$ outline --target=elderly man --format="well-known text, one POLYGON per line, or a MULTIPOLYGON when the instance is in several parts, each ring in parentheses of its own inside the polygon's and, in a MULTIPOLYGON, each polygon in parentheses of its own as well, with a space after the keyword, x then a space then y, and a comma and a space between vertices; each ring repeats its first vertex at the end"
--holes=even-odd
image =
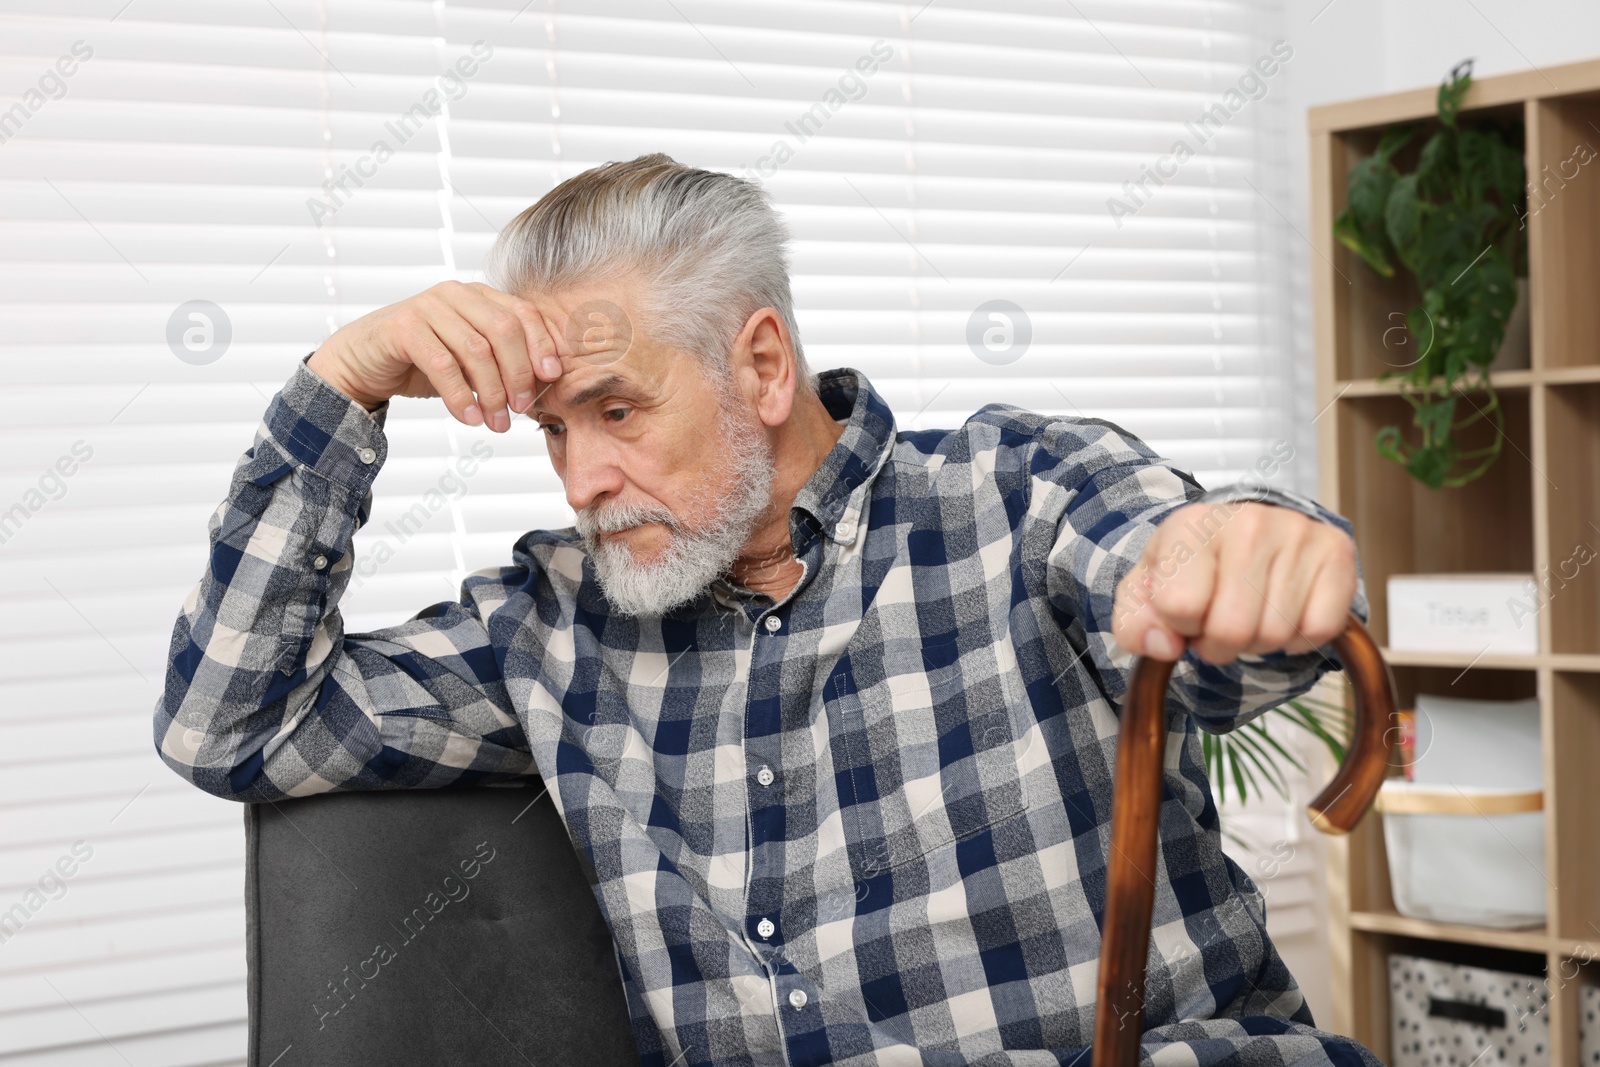
POLYGON ((350 323, 304 359, 272 402, 210 525, 211 563, 177 618, 153 738, 164 761, 201 790, 242 801, 543 776, 610 926, 643 1064, 1072 1064, 1091 1042, 1117 718, 1134 652, 1175 660, 1144 1046, 1157 1062, 1197 1065, 1377 1064, 1361 1045, 1321 1031, 1265 930, 1262 893, 1223 853, 1197 731, 1226 732, 1307 689, 1331 668, 1330 641, 1367 606, 1348 521, 1299 495, 1238 485, 1208 492, 1116 424, 987 404, 954 430, 903 430, 864 374, 850 367, 808 372, 793 316, 783 226, 759 186, 653 155, 596 168, 565 181, 506 227, 489 258, 491 286, 445 283, 350 323), (393 395, 438 396, 457 419, 506 433, 514 411, 535 418, 577 518, 576 528, 529 531, 512 546, 512 563, 469 574, 459 596, 376 633, 345 634, 338 605, 387 446, 384 419, 393 395))

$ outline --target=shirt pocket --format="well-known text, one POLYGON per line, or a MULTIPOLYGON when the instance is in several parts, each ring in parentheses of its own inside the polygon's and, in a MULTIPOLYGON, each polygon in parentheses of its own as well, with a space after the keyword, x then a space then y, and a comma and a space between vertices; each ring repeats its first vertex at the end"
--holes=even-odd
POLYGON ((844 765, 838 774, 845 833, 854 877, 862 882, 985 832, 1027 809, 1015 755, 1008 694, 1015 690, 992 669, 996 660, 987 648, 961 654, 955 641, 932 644, 914 642, 886 648, 869 659, 856 655, 843 676, 836 673, 831 684, 842 730, 844 765))

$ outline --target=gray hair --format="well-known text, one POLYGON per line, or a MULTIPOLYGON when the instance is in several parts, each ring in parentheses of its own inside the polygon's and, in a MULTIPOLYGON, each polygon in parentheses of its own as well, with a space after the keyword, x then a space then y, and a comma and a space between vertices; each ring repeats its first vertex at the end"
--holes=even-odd
POLYGON ((514 294, 558 291, 572 284, 601 282, 636 272, 642 281, 642 313, 662 342, 698 357, 712 381, 728 376, 728 352, 736 335, 756 310, 770 306, 781 316, 791 336, 799 385, 815 395, 819 380, 807 367, 794 316, 787 249, 788 231, 763 186, 737 176, 683 165, 660 152, 625 161, 611 161, 564 180, 504 227, 488 253, 484 268, 489 285, 514 294))

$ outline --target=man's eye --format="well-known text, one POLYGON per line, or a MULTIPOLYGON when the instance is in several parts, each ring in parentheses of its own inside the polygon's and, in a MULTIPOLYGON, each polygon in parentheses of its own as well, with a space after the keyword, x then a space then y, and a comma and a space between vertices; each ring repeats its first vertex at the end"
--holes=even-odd
MULTIPOLYGON (((620 408, 616 409, 609 409, 603 413, 605 417, 609 417, 613 415, 623 416, 627 413, 628 409, 624 408, 620 408)), ((621 417, 611 420, 614 421, 621 421, 621 417)))
POLYGON ((548 423, 540 423, 538 428, 542 431, 547 431, 547 436, 556 436, 564 429, 560 424, 548 423))

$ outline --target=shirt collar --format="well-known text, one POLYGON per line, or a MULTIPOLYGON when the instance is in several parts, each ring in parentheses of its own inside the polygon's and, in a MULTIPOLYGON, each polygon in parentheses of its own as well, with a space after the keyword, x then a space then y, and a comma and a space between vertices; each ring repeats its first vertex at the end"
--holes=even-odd
POLYGON ((818 376, 818 396, 834 420, 846 419, 842 435, 807 482, 799 490, 791 507, 791 541, 797 556, 801 551, 806 535, 803 516, 809 516, 824 535, 841 544, 851 544, 858 534, 864 502, 871 482, 893 450, 897 429, 891 409, 862 372, 849 366, 822 371, 818 376))

